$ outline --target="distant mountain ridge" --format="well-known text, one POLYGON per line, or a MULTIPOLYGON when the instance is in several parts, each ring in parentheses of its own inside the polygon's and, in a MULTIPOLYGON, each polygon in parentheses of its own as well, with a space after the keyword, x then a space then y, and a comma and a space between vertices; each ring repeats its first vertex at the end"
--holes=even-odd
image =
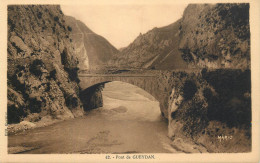
POLYGON ((76 55, 79 59, 79 68, 82 70, 86 70, 86 69, 90 70, 103 69, 107 66, 108 61, 111 59, 113 54, 118 53, 118 50, 103 37, 99 35, 98 35, 91 30, 82 22, 70 16, 65 16, 65 22, 71 26, 71 32, 70 36, 71 36, 76 47, 75 52, 76 50, 76 55))
POLYGON ((154 28, 146 33, 144 34, 140 34, 129 46, 125 48, 118 54, 114 56, 113 61, 120 67, 140 68, 157 69, 165 69, 184 68, 188 66, 181 57, 181 53, 178 50, 179 34, 178 36, 180 21, 177 22, 161 28, 154 28))

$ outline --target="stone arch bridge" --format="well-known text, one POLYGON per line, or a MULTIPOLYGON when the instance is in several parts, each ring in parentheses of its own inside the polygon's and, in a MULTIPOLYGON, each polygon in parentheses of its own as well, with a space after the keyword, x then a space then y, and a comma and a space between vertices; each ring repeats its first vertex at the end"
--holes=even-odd
POLYGON ((159 74, 154 73, 152 74, 141 74, 121 73, 119 74, 79 74, 80 83, 79 84, 81 88, 80 97, 83 104, 85 110, 96 108, 102 106, 103 102, 101 92, 103 87, 105 83, 115 81, 119 81, 128 83, 136 86, 141 88, 152 95, 155 99, 159 101, 160 105, 161 112, 164 117, 168 118, 168 107, 169 93, 169 89, 172 89, 167 85, 167 81, 162 79, 159 74))

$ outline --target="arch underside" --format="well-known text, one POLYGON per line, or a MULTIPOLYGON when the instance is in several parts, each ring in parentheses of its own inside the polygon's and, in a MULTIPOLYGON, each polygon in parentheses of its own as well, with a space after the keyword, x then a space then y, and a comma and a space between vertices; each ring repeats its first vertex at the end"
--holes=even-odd
POLYGON ((162 113, 163 116, 167 118, 168 114, 167 108, 168 102, 168 96, 165 96, 165 93, 161 90, 157 81, 156 78, 152 78, 152 77, 148 78, 136 77, 112 77, 114 78, 108 77, 107 78, 101 77, 80 77, 80 86, 82 90, 80 93, 80 98, 83 103, 84 110, 88 110, 96 108, 103 106, 102 93, 101 94, 102 88, 103 88, 105 83, 116 81, 124 82, 138 87, 142 89, 154 97, 160 104, 160 109, 162 113), (86 101, 85 100, 85 99, 90 99, 86 101))
POLYGON ((156 78, 152 77, 122 77, 118 76, 120 77, 80 77, 80 86, 82 90, 83 90, 96 85, 97 84, 103 83, 116 81, 125 82, 133 85, 143 89, 144 90, 149 93, 157 99, 158 91, 159 91, 158 83, 156 83, 156 78))

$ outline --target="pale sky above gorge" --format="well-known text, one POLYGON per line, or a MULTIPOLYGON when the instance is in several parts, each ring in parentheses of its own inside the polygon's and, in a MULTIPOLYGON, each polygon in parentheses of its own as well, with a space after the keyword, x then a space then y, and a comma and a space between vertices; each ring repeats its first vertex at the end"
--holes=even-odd
POLYGON ((137 4, 135 5, 124 5, 120 4, 118 5, 114 4, 112 5, 61 5, 61 8, 64 14, 67 15, 72 16, 81 21, 94 32, 104 37, 113 45, 117 48, 125 47, 129 45, 140 33, 145 33, 155 27, 160 27, 168 25, 180 19, 187 4, 178 4, 142 5, 137 4))

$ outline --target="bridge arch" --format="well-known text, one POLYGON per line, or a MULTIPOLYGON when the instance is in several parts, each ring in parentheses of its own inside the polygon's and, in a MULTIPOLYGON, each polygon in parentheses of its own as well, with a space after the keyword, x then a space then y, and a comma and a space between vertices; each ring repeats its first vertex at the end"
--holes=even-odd
POLYGON ((105 83, 116 81, 124 82, 138 87, 142 89, 151 95, 159 102, 162 115, 166 118, 168 118, 168 99, 169 95, 165 92, 164 88, 160 87, 161 86, 158 80, 157 76, 153 75, 140 76, 136 75, 134 76, 124 75, 118 76, 120 75, 80 75, 79 78, 80 78, 80 82, 79 84, 81 88, 80 97, 81 100, 83 104, 84 109, 87 110, 103 106, 103 101, 101 92, 103 87, 105 83), (87 101, 83 99, 88 99, 87 101))

